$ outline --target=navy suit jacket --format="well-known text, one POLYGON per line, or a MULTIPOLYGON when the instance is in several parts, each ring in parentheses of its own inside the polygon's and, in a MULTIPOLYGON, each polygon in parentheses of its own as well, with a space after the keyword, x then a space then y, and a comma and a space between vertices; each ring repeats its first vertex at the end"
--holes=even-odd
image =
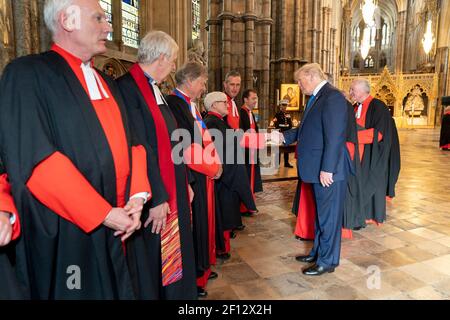
POLYGON ((297 153, 298 159, 297 163, 299 178, 303 181, 309 183, 320 183, 320 171, 333 173, 333 181, 341 181, 346 179, 349 169, 349 156, 346 147, 347 114, 348 110, 347 101, 341 92, 327 82, 318 92, 311 106, 305 112, 302 121, 298 127, 284 132, 285 144, 287 145, 297 141, 297 153))

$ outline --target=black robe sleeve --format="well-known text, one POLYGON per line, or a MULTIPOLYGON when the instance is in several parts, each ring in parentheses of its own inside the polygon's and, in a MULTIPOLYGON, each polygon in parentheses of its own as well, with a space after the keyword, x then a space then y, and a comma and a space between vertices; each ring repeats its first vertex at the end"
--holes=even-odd
POLYGON ((142 132, 146 129, 139 130, 141 131, 136 130, 136 123, 133 122, 133 118, 130 114, 130 112, 140 112, 138 107, 139 103, 135 98, 135 94, 126 94, 135 88, 127 88, 130 83, 128 78, 118 79, 119 89, 122 95, 123 100, 126 106, 127 117, 130 119, 130 131, 135 144, 143 145, 145 147, 147 156, 147 162, 148 176, 152 191, 152 197, 148 203, 149 208, 153 208, 167 201, 168 199, 168 195, 163 184, 161 176, 156 152, 146 141, 144 137, 139 136, 138 132, 142 132))

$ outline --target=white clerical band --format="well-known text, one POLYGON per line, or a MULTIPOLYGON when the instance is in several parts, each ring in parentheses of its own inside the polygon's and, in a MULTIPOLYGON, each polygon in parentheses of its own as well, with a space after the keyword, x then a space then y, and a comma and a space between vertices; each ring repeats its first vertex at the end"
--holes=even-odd
POLYGON ((138 198, 140 198, 144 199, 144 204, 148 201, 149 193, 147 192, 139 192, 141 193, 137 193, 130 197, 130 201, 132 199, 138 198))
POLYGON ((158 105, 167 105, 167 103, 164 98, 159 88, 156 84, 157 83, 152 83, 152 86, 155 94, 155 98, 158 105))
POLYGON ((238 113, 236 104, 234 100, 232 100, 232 111, 233 117, 238 117, 238 113))
POLYGON ((362 111, 362 106, 361 102, 358 106, 358 107, 356 115, 356 119, 360 119, 362 111))
POLYGON ((83 63, 82 62, 81 67, 84 76, 87 87, 91 100, 100 100, 104 98, 109 98, 109 97, 98 76, 96 71, 91 67, 90 63, 85 64, 83 63), (103 98, 102 96, 103 93, 103 98))

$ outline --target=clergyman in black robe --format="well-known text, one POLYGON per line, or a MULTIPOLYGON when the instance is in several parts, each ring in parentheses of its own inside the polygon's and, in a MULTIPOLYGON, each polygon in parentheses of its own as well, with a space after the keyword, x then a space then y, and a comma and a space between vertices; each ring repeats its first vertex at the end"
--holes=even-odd
MULTIPOLYGON (((242 158, 243 154, 240 145, 240 139, 233 134, 233 129, 225 122, 223 117, 228 113, 226 101, 226 95, 220 92, 211 92, 205 98, 205 106, 209 114, 205 117, 204 121, 215 141, 215 145, 223 164, 223 172, 221 177, 216 182, 216 192, 218 195, 218 202, 215 210, 220 210, 220 216, 222 221, 218 224, 223 228, 222 232, 216 232, 223 235, 223 231, 234 229, 242 224, 240 209, 241 202, 250 210, 255 211, 256 207, 247 176, 246 168, 242 158)), ((217 250, 225 250, 225 244, 219 240, 217 246, 217 250)))
MULTIPOLYGON (((176 213, 178 221, 177 236, 180 240, 175 240, 178 248, 176 252, 181 260, 181 271, 179 265, 169 280, 165 279, 165 275, 162 271, 164 262, 162 244, 161 239, 169 224, 160 233, 152 233, 150 228, 145 228, 143 232, 147 247, 147 259, 152 262, 152 269, 147 271, 153 279, 152 283, 156 282, 160 284, 155 290, 156 298, 174 300, 197 299, 195 263, 191 222, 190 196, 188 182, 192 182, 186 167, 182 161, 175 163, 172 157, 172 148, 177 144, 169 138, 177 128, 177 123, 165 99, 156 84, 164 80, 174 68, 178 50, 178 46, 170 36, 160 31, 154 31, 147 34, 141 42, 138 57, 139 63, 135 64, 127 74, 118 79, 119 88, 123 94, 129 119, 140 143, 147 145, 155 151, 159 169, 168 196, 167 200, 171 210, 167 218, 176 213), (154 46, 158 52, 148 52, 144 48, 154 46)), ((149 206, 154 207, 160 204, 150 202, 149 206)), ((150 182, 153 173, 149 171, 150 182)), ((176 259, 175 264, 180 262, 176 259)))

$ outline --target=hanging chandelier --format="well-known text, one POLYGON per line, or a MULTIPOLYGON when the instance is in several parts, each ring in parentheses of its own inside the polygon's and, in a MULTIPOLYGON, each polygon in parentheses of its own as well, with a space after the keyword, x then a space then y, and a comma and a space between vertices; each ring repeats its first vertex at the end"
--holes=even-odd
POLYGON ((432 22, 430 18, 427 22, 427 26, 426 31, 422 40, 423 47, 426 54, 429 55, 427 54, 431 51, 434 41, 435 41, 434 36, 432 30, 432 22))
POLYGON ((367 27, 366 27, 363 32, 363 36, 361 42, 360 48, 361 52, 361 56, 363 59, 364 60, 366 59, 370 50, 370 29, 367 27))
POLYGON ((362 2, 360 6, 361 9, 364 22, 370 27, 374 26, 375 24, 375 11, 377 7, 376 0, 362 0, 362 2))

